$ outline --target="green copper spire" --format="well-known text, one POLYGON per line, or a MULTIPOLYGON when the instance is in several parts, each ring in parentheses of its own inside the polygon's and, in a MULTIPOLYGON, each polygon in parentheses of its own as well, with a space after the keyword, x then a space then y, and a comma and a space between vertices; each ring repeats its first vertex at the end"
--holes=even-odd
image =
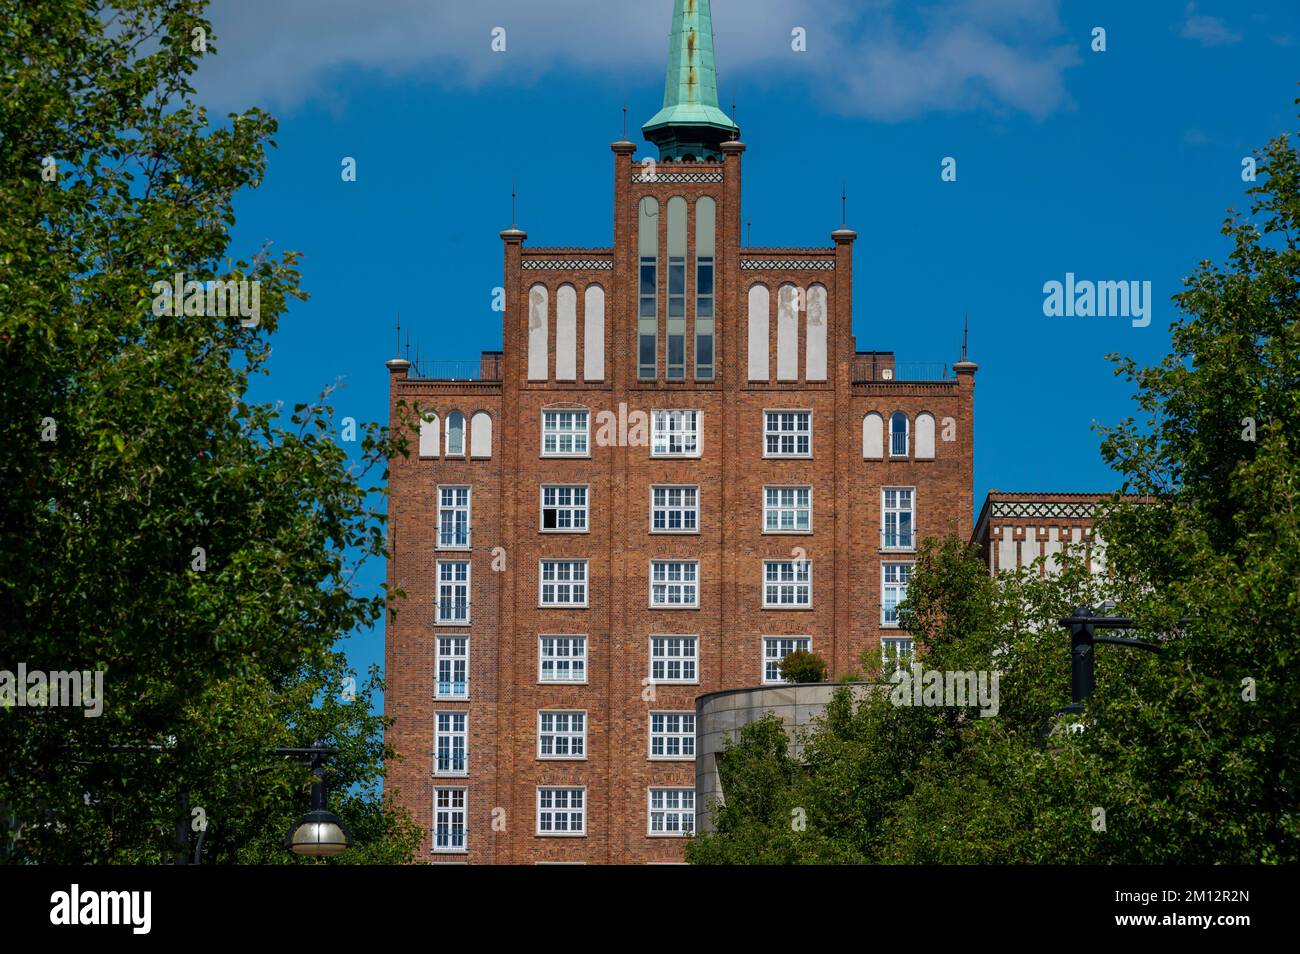
POLYGON ((661 160, 717 160, 722 158, 718 147, 722 142, 738 137, 738 127, 719 107, 711 21, 710 0, 675 0, 663 109, 641 128, 645 137, 658 146, 661 160))

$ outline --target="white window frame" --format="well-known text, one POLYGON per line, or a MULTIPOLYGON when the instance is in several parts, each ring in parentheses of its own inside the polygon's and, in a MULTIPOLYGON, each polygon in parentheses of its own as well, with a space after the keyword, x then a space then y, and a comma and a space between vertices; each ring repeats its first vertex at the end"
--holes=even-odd
POLYGON ((647 837, 664 838, 678 838, 689 837, 695 834, 696 813, 695 804, 695 789, 687 787, 654 786, 647 790, 647 837), (666 821, 670 817, 678 819, 678 830, 655 830, 654 823, 656 813, 661 814, 666 821), (674 793, 678 801, 677 807, 667 807, 668 793, 674 793), (660 807, 656 808, 655 799, 656 793, 666 797, 660 807), (689 818, 689 825, 682 825, 680 820, 689 818), (689 800, 690 808, 683 807, 682 803, 689 800))
POLYGON ((881 639, 881 658, 882 670, 887 670, 899 664, 900 660, 904 664, 913 658, 915 653, 915 644, 913 639, 909 637, 893 636, 886 636, 881 639), (887 645, 893 645, 899 647, 891 653, 886 650, 887 645), (906 643, 906 650, 902 649, 906 643))
POLYGON ((444 421, 444 457, 456 459, 463 459, 468 457, 469 432, 469 419, 464 413, 457 410, 450 411, 444 421), (451 451, 451 441, 453 430, 451 426, 451 417, 459 415, 461 423, 460 432, 461 445, 459 451, 451 451))
POLYGON ((586 786, 537 786, 535 801, 535 834, 540 837, 585 837, 586 833, 585 825, 587 805, 586 786), (547 810, 554 812, 563 812, 571 823, 575 816, 579 824, 579 828, 564 831, 544 830, 542 826, 543 800, 543 792, 556 793, 566 793, 567 801, 564 808, 553 807, 547 810), (576 810, 572 806, 572 795, 578 793, 581 804, 576 810))
POLYGON ((649 714, 647 723, 648 737, 647 758, 652 761, 684 762, 693 762, 696 758, 696 713, 692 710, 652 710, 649 714), (655 754, 655 741, 657 737, 663 740, 664 754, 655 754), (664 728, 658 732, 654 729, 656 716, 664 720, 664 728), (679 754, 667 754, 673 740, 677 742, 679 754), (671 719, 678 719, 678 727, 674 730, 669 727, 671 719), (691 727, 688 732, 684 729, 687 719, 691 727), (689 753, 684 752, 689 746, 689 753))
POLYGON ((450 484, 437 486, 438 501, 436 550, 444 551, 468 551, 472 549, 472 486, 464 484, 450 484), (464 511, 465 544, 443 543, 443 512, 457 513, 464 511), (442 501, 444 492, 453 492, 461 490, 465 491, 465 502, 463 506, 457 503, 446 504, 442 501))
POLYGON ((469 698, 470 665, 470 644, 468 635, 441 634, 435 637, 435 653, 434 668, 435 698, 441 700, 463 700, 469 698), (462 659, 465 677, 463 681, 464 691, 460 693, 453 691, 457 681, 453 678, 446 681, 454 688, 444 695, 441 690, 442 682, 441 677, 442 663, 445 658, 450 664, 450 670, 454 675, 456 668, 455 661, 462 659), (444 654, 444 643, 455 645, 456 641, 463 641, 464 649, 463 654, 452 652, 444 654))
MULTIPOLYGON (((436 625, 462 627, 470 625, 472 617, 472 568, 470 559, 440 560, 435 562, 435 582, 437 597, 435 601, 436 613, 436 625), (453 594, 462 584, 464 588, 464 617, 444 618, 443 571, 443 567, 464 566, 465 577, 463 581, 453 579, 445 582, 453 588, 453 594)), ((454 595, 448 598, 452 601, 454 611, 456 602, 459 598, 454 595)))
POLYGON ((588 484, 543 483, 539 488, 539 531, 548 534, 586 534, 590 532, 590 489, 588 484), (559 512, 566 511, 572 515, 581 512, 583 524, 581 529, 561 527, 549 528, 545 527, 545 512, 549 509, 557 510, 557 525, 559 521, 559 512), (566 490, 575 492, 581 490, 583 501, 581 505, 576 504, 562 505, 558 503, 550 508, 546 504, 546 490, 560 491, 566 490))
POLYGON ((699 486, 694 484, 655 484, 650 487, 650 515, 649 532, 653 534, 666 535, 698 535, 700 531, 700 517, 699 486), (668 515, 676 512, 682 514, 693 514, 694 527, 690 529, 655 529, 655 514, 661 510, 665 513, 665 524, 668 524, 668 515), (665 504, 661 507, 656 504, 656 491, 665 491, 665 498, 671 495, 671 491, 681 491, 684 498, 687 491, 693 492, 694 498, 693 506, 665 504))
POLYGON ((915 486, 887 486, 881 488, 880 504, 881 510, 881 550, 889 552, 915 552, 917 541, 917 495, 915 486), (887 518, 890 513, 898 513, 910 512, 911 517, 910 526, 911 541, 908 545, 887 546, 887 518), (906 491, 910 493, 910 511, 899 508, 887 509, 887 493, 892 492, 906 491))
POLYGON ((902 411, 895 411, 890 414, 887 424, 888 440, 888 455, 889 459, 902 460, 908 459, 910 455, 912 434, 912 425, 911 416, 902 411), (901 413, 904 421, 903 438, 903 449, 901 453, 896 453, 894 446, 894 432, 893 427, 894 417, 901 413))
POLYGON ((801 649, 808 652, 812 652, 812 637, 808 635, 796 635, 792 636, 764 636, 762 644, 763 650, 762 685, 778 685, 789 684, 789 680, 780 676, 779 664, 789 653, 801 649), (769 645, 774 643, 779 645, 786 642, 795 643, 790 649, 778 656, 772 655, 769 651, 769 645), (769 664, 775 664, 777 668, 777 678, 770 678, 768 674, 769 664))
POLYGON ((538 566, 538 606, 544 608, 587 608, 590 596, 589 587, 588 559, 561 559, 539 559, 538 566), (572 588, 580 582, 582 587, 583 598, 582 602, 546 602, 544 598, 545 588, 548 581, 545 580, 545 569, 547 564, 578 566, 582 567, 581 581, 574 578, 565 581, 557 579, 549 582, 557 586, 567 584, 572 588))
POLYGON ((811 560, 804 559, 763 560, 762 589, 762 608, 773 610, 811 610, 813 603, 813 584, 811 560), (794 577, 788 581, 779 578, 774 582, 769 579, 769 566, 789 566, 793 568, 794 577), (796 596, 806 587, 806 600, 802 602, 783 602, 779 600, 780 595, 788 589, 796 596), (773 602, 769 600, 769 586, 778 587, 778 602, 773 602), (801 570, 804 578, 800 579, 801 570))
POLYGON ((688 685, 699 684, 699 636, 694 634, 651 634, 649 647, 650 663, 649 678, 653 684, 675 684, 688 685), (684 674, 689 666, 692 675, 673 678, 667 676, 670 666, 676 663, 684 674), (683 650, 689 645, 691 651, 689 655, 682 653, 674 655, 669 654, 673 640, 680 640, 683 650), (655 661, 661 662, 664 674, 663 678, 655 676, 655 661), (664 641, 662 654, 656 654, 656 640, 664 641))
MULTIPOLYGON (((433 795, 433 828, 431 832, 431 838, 434 853, 443 854, 465 854, 468 850, 468 820, 467 808, 468 796, 466 787, 456 787, 436 786, 433 795), (439 847, 438 842, 439 835, 438 830, 439 813, 445 813, 452 819, 459 818, 461 835, 461 844, 457 846, 439 847), (449 802, 454 802, 456 795, 460 805, 450 804, 440 807, 439 802, 444 793, 449 797, 449 802)), ((449 833, 453 827, 449 825, 449 833)))
POLYGON ((464 710, 441 710, 434 713, 434 777, 463 777, 468 775, 468 713, 464 710), (461 756, 462 767, 458 770, 453 767, 444 770, 440 766, 440 742, 445 737, 449 739, 449 748, 453 765, 455 760, 456 740, 460 742, 459 749, 461 756), (443 718, 449 719, 452 725, 444 731, 443 718), (459 728, 455 727, 459 720, 459 728))
POLYGON ((789 408, 768 408, 763 410, 763 457, 767 459, 809 459, 813 457, 813 413, 811 409, 789 408), (797 449, 799 435, 803 434, 803 430, 784 431, 779 428, 781 414, 807 415, 807 429, 808 449, 806 453, 795 452, 785 453, 780 451, 780 436, 786 434, 793 434, 797 449), (778 450, 774 452, 769 451, 767 438, 772 435, 778 436, 778 450), (774 420, 778 426, 774 429, 772 415, 777 415, 774 420))
POLYGON ((546 408, 541 410, 541 433, 540 456, 544 458, 589 458, 591 445, 591 412, 585 408, 546 408), (547 428, 547 415, 580 414, 584 424, 582 428, 562 429, 557 426, 547 428), (566 435, 573 436, 575 449, 568 451, 559 450, 561 438, 566 435), (547 451, 547 433, 555 435, 556 450, 547 451), (576 448, 580 441, 581 449, 576 448))
POLYGON ((813 533, 813 498, 811 485, 803 484, 772 484, 763 486, 763 534, 798 535, 808 535, 813 533), (808 529, 783 529, 779 526, 775 528, 769 527, 768 514, 792 513, 797 517, 798 512, 806 509, 808 513, 808 529), (798 504, 787 506, 780 502, 780 494, 785 491, 806 492, 808 499, 807 508, 798 504), (777 492, 779 502, 775 505, 770 504, 768 498, 769 492, 777 492))
POLYGON ((649 607, 657 610, 698 609, 700 605, 700 561, 689 559, 656 559, 649 561, 649 607), (674 587, 681 587, 684 596, 687 587, 691 588, 695 599, 692 603, 680 602, 655 602, 655 588, 657 584, 665 587, 665 595, 674 587), (695 568, 691 579, 671 580, 667 578, 667 568, 674 565, 689 566, 695 568), (665 567, 665 579, 657 583, 655 578, 657 565, 665 567))
MULTIPOLYGON (((538 709, 536 722, 537 734, 537 759, 545 761, 586 761, 588 756, 587 736, 588 724, 587 711, 570 709, 538 709), (561 755, 553 751, 549 754, 544 753, 543 737, 567 740, 568 751, 561 755), (557 717, 564 717, 566 721, 563 729, 557 728, 557 717), (545 727, 548 717, 551 721, 551 727, 548 731, 545 727), (573 729, 575 722, 580 723, 580 728, 573 729), (580 751, 575 752, 575 741, 580 751)), ((553 740, 552 749, 556 748, 553 740)))
POLYGON ((691 459, 701 457, 703 440, 702 412, 694 409, 654 409, 651 413, 651 456, 655 458, 686 458, 691 459), (680 437, 682 449, 676 451, 672 450, 673 440, 680 437), (667 425, 674 421, 682 421, 681 427, 675 429, 667 425))
POLYGON ((906 599, 906 595, 914 562, 902 562, 886 561, 881 564, 881 627, 896 628, 900 625, 897 616, 897 606, 906 599), (887 596, 891 589, 897 591, 901 589, 901 599, 895 594, 894 607, 895 618, 892 622, 888 618, 888 607, 887 596), (895 568, 907 568, 901 583, 897 580, 889 581, 889 570, 895 568))
POLYGON ((538 641, 538 684, 582 685, 587 683, 587 655, 588 639, 587 635, 557 634, 539 634, 538 641), (546 640, 569 640, 570 654, 566 656, 547 655, 545 650, 546 640), (556 672, 556 667, 562 663, 566 665, 571 675, 567 678, 546 677, 545 664, 549 659, 553 663, 552 672, 556 672), (581 672, 581 678, 571 678, 576 665, 581 672), (580 642, 581 653, 572 652, 575 641, 580 642))

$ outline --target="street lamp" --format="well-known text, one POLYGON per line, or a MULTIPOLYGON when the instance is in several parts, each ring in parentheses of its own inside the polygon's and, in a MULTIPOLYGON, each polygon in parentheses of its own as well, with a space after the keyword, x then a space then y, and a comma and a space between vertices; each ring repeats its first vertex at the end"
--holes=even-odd
POLYGON ((313 776, 312 793, 312 809, 297 820, 285 837, 284 844, 285 848, 300 856, 319 858, 336 856, 352 846, 350 834, 338 816, 326 809, 324 789, 324 762, 326 757, 336 753, 336 749, 326 748, 319 742, 310 749, 278 749, 277 754, 310 756, 313 776))

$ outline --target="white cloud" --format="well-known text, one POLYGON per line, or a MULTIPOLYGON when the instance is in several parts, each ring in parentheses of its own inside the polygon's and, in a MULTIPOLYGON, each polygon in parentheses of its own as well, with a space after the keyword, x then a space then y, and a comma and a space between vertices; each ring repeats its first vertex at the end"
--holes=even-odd
POLYGON ((1231 31, 1219 18, 1196 13, 1196 6, 1194 2, 1189 2, 1185 10, 1185 19, 1182 26, 1181 34, 1184 38, 1197 40, 1204 46, 1224 45, 1239 42, 1242 38, 1241 34, 1231 31))
MULTIPOLYGON (((397 79, 416 77, 454 89, 473 89, 488 84, 522 84, 562 70, 579 70, 623 84, 663 76, 672 4, 667 0, 483 0, 474 4, 456 0, 221 0, 210 9, 219 54, 205 63, 196 83, 204 100, 223 112, 256 104, 282 112, 315 97, 333 98, 339 69, 356 66, 397 79), (490 49, 492 28, 506 28, 507 52, 497 54, 490 49)), ((900 119, 923 112, 990 108, 1044 117, 1067 102, 1064 71, 1080 60, 1073 44, 1064 42, 1055 0, 942 0, 919 14, 895 0, 716 0, 713 6, 717 58, 724 100, 742 98, 748 82, 802 82, 824 108, 881 119, 900 119), (798 25, 807 29, 808 53, 791 52, 791 30, 798 25)))

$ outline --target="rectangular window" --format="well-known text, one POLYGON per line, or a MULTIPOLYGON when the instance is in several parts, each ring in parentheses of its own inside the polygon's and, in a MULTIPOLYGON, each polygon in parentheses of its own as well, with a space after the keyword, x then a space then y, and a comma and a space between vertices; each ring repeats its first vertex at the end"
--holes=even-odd
POLYGON ((587 603, 587 560, 559 561, 545 560, 540 563, 539 601, 542 606, 562 606, 585 607, 587 603))
POLYGON ((811 532, 811 488, 796 486, 789 487, 775 486, 764 487, 764 528, 766 532, 785 533, 804 533, 811 532))
POLYGON ((695 323, 696 339, 696 379, 701 380, 712 380, 714 376, 714 259, 712 255, 698 255, 697 259, 696 290, 696 319, 695 323))
POLYGON ((585 790, 581 788, 561 788, 539 787, 537 791, 537 835, 585 835, 585 790))
POLYGON ((655 486, 651 488, 652 502, 651 531, 657 533, 698 533, 698 488, 694 486, 655 486))
POLYGON ((768 608, 811 608, 811 560, 793 560, 791 561, 764 561, 764 586, 763 607, 768 608))
POLYGON ((698 683, 698 636, 651 636, 651 680, 656 683, 698 683))
POLYGON ((442 549, 468 549, 470 545, 470 487, 439 487, 438 547, 442 549))
POLYGON ((654 410, 652 421, 652 455, 656 457, 698 457, 700 453, 700 412, 685 410, 654 410))
POLYGON ((888 637, 881 640, 882 674, 889 674, 899 667, 908 665, 913 657, 914 651, 913 639, 888 637))
POLYGON ((544 456, 553 457, 581 457, 589 455, 589 412, 583 408, 575 410, 553 410, 543 411, 542 451, 544 456))
POLYGON ((581 485, 544 485, 541 489, 541 531, 546 532, 586 532, 588 528, 588 487, 581 485))
POLYGON ((653 759, 676 760, 692 760, 695 756, 695 714, 691 712, 651 712, 650 717, 650 742, 649 757, 653 759))
POLYGON ((801 636, 797 637, 764 637, 764 659, 763 682, 768 684, 786 682, 780 672, 780 664, 788 654, 796 650, 811 651, 811 637, 801 636))
POLYGON ((465 712, 438 712, 436 716, 435 755, 435 775, 463 775, 467 773, 467 763, 466 748, 467 741, 466 722, 467 717, 465 712))
POLYGON ((437 623, 447 625, 468 625, 470 618, 470 562, 466 561, 437 561, 438 582, 437 623))
POLYGON ((685 380, 685 350, 686 312, 685 303, 686 265, 684 256, 669 256, 668 261, 668 309, 666 325, 667 335, 667 380, 685 380))
POLYGON ((811 457, 811 411, 765 411, 765 457, 811 457))
POLYGON ((582 711, 538 711, 538 757, 545 759, 580 759, 586 757, 586 713, 582 711))
POLYGON ((435 788, 434 832, 434 851, 451 852, 464 852, 466 848, 466 788, 435 788))
POLYGON ((449 699, 467 699, 468 663, 468 636, 439 636, 436 641, 437 649, 436 655, 437 679, 436 693, 438 698, 449 699))
POLYGON ((651 561, 650 601, 651 607, 698 607, 698 561, 651 561))
POLYGON ((688 836, 694 833, 695 813, 694 790, 689 788, 651 788, 649 792, 649 814, 648 833, 652 836, 688 836))
POLYGON ((657 259, 653 256, 642 255, 640 259, 639 276, 638 359, 638 378, 644 380, 654 380, 657 375, 657 259))
POLYGON ((898 607, 906 598, 912 563, 883 563, 882 568, 882 626, 899 626, 898 607))
POLYGON ((539 681, 547 683, 581 683, 586 681, 586 656, 587 638, 583 636, 558 636, 544 635, 539 637, 539 681))
POLYGON ((915 547, 914 532, 914 490, 910 488, 883 488, 882 493, 882 510, 883 518, 882 545, 883 549, 911 550, 915 547))

